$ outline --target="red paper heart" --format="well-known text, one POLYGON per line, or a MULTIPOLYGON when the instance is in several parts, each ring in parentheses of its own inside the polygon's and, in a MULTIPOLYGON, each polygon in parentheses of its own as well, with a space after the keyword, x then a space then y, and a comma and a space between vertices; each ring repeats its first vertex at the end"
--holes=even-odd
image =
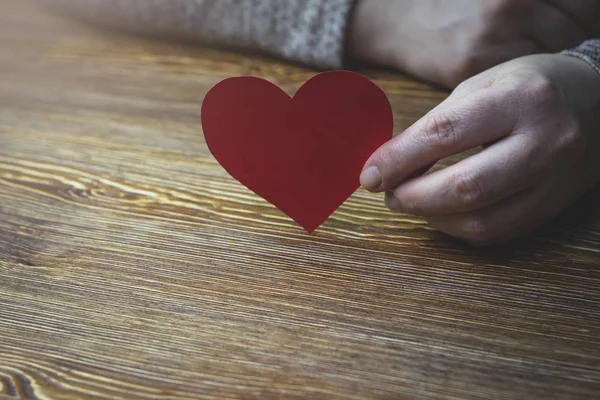
POLYGON ((283 90, 268 81, 255 77, 237 77, 225 79, 210 90, 204 99, 201 116, 204 134, 209 149, 225 170, 245 186, 277 207, 293 219, 307 231, 312 232, 320 225, 359 187, 359 176, 365 162, 376 149, 393 136, 393 118, 390 104, 384 92, 366 77, 349 71, 332 71, 317 75, 305 83, 291 99, 283 90))

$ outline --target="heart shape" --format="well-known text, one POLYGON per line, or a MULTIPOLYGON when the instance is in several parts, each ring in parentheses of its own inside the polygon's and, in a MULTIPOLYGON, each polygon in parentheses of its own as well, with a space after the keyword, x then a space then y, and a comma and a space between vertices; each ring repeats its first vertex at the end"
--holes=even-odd
POLYGON ((359 177, 364 164, 373 152, 393 136, 393 118, 390 104, 383 91, 366 77, 350 71, 331 71, 319 74, 307 81, 292 98, 277 86, 261 78, 246 76, 225 79, 212 88, 205 97, 202 105, 201 118, 206 142, 212 154, 228 173, 248 188, 277 207, 309 232, 314 231, 349 197, 359 188, 359 177))

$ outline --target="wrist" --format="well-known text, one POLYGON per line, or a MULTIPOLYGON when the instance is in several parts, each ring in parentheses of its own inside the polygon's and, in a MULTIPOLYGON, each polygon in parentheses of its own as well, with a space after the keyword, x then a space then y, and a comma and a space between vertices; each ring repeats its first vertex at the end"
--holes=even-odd
POLYGON ((401 17, 402 12, 409 0, 400 1, 380 0, 357 0, 353 13, 350 18, 346 51, 349 57, 358 61, 373 65, 402 69, 401 61, 401 41, 402 35, 399 31, 402 25, 401 17))

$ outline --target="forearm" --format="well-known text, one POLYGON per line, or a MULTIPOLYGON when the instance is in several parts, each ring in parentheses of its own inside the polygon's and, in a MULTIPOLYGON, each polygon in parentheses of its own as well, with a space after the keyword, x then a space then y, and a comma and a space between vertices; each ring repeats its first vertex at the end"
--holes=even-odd
POLYGON ((585 61, 593 67, 596 71, 600 73, 600 39, 592 39, 584 42, 582 44, 575 48, 564 51, 560 54, 568 55, 571 56, 576 57, 585 61))
POLYGON ((145 0, 41 0, 45 3, 57 6, 69 14, 95 22, 155 35, 169 36, 200 41, 206 43, 262 52, 322 68, 340 68, 343 61, 346 31, 351 10, 354 0, 145 0))

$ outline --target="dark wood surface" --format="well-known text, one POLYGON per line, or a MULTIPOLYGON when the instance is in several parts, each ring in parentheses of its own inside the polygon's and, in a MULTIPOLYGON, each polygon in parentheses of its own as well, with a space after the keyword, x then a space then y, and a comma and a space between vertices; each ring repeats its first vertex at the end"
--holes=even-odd
MULTIPOLYGON (((197 46, 158 42, 95 30, 50 15, 20 0, 1 0, 0 5, 0 399, 517 399, 600 399, 600 193, 592 193, 552 224, 520 242, 490 249, 471 249, 428 228, 422 220, 388 213, 379 197, 360 190, 314 234, 307 235, 281 213, 228 177, 206 150, 199 120, 199 108, 207 89, 224 77, 249 73, 271 79, 292 93, 315 72, 262 57, 207 50, 197 46)), ((367 72, 390 95, 398 132, 445 98, 446 93, 388 72, 367 72)))

